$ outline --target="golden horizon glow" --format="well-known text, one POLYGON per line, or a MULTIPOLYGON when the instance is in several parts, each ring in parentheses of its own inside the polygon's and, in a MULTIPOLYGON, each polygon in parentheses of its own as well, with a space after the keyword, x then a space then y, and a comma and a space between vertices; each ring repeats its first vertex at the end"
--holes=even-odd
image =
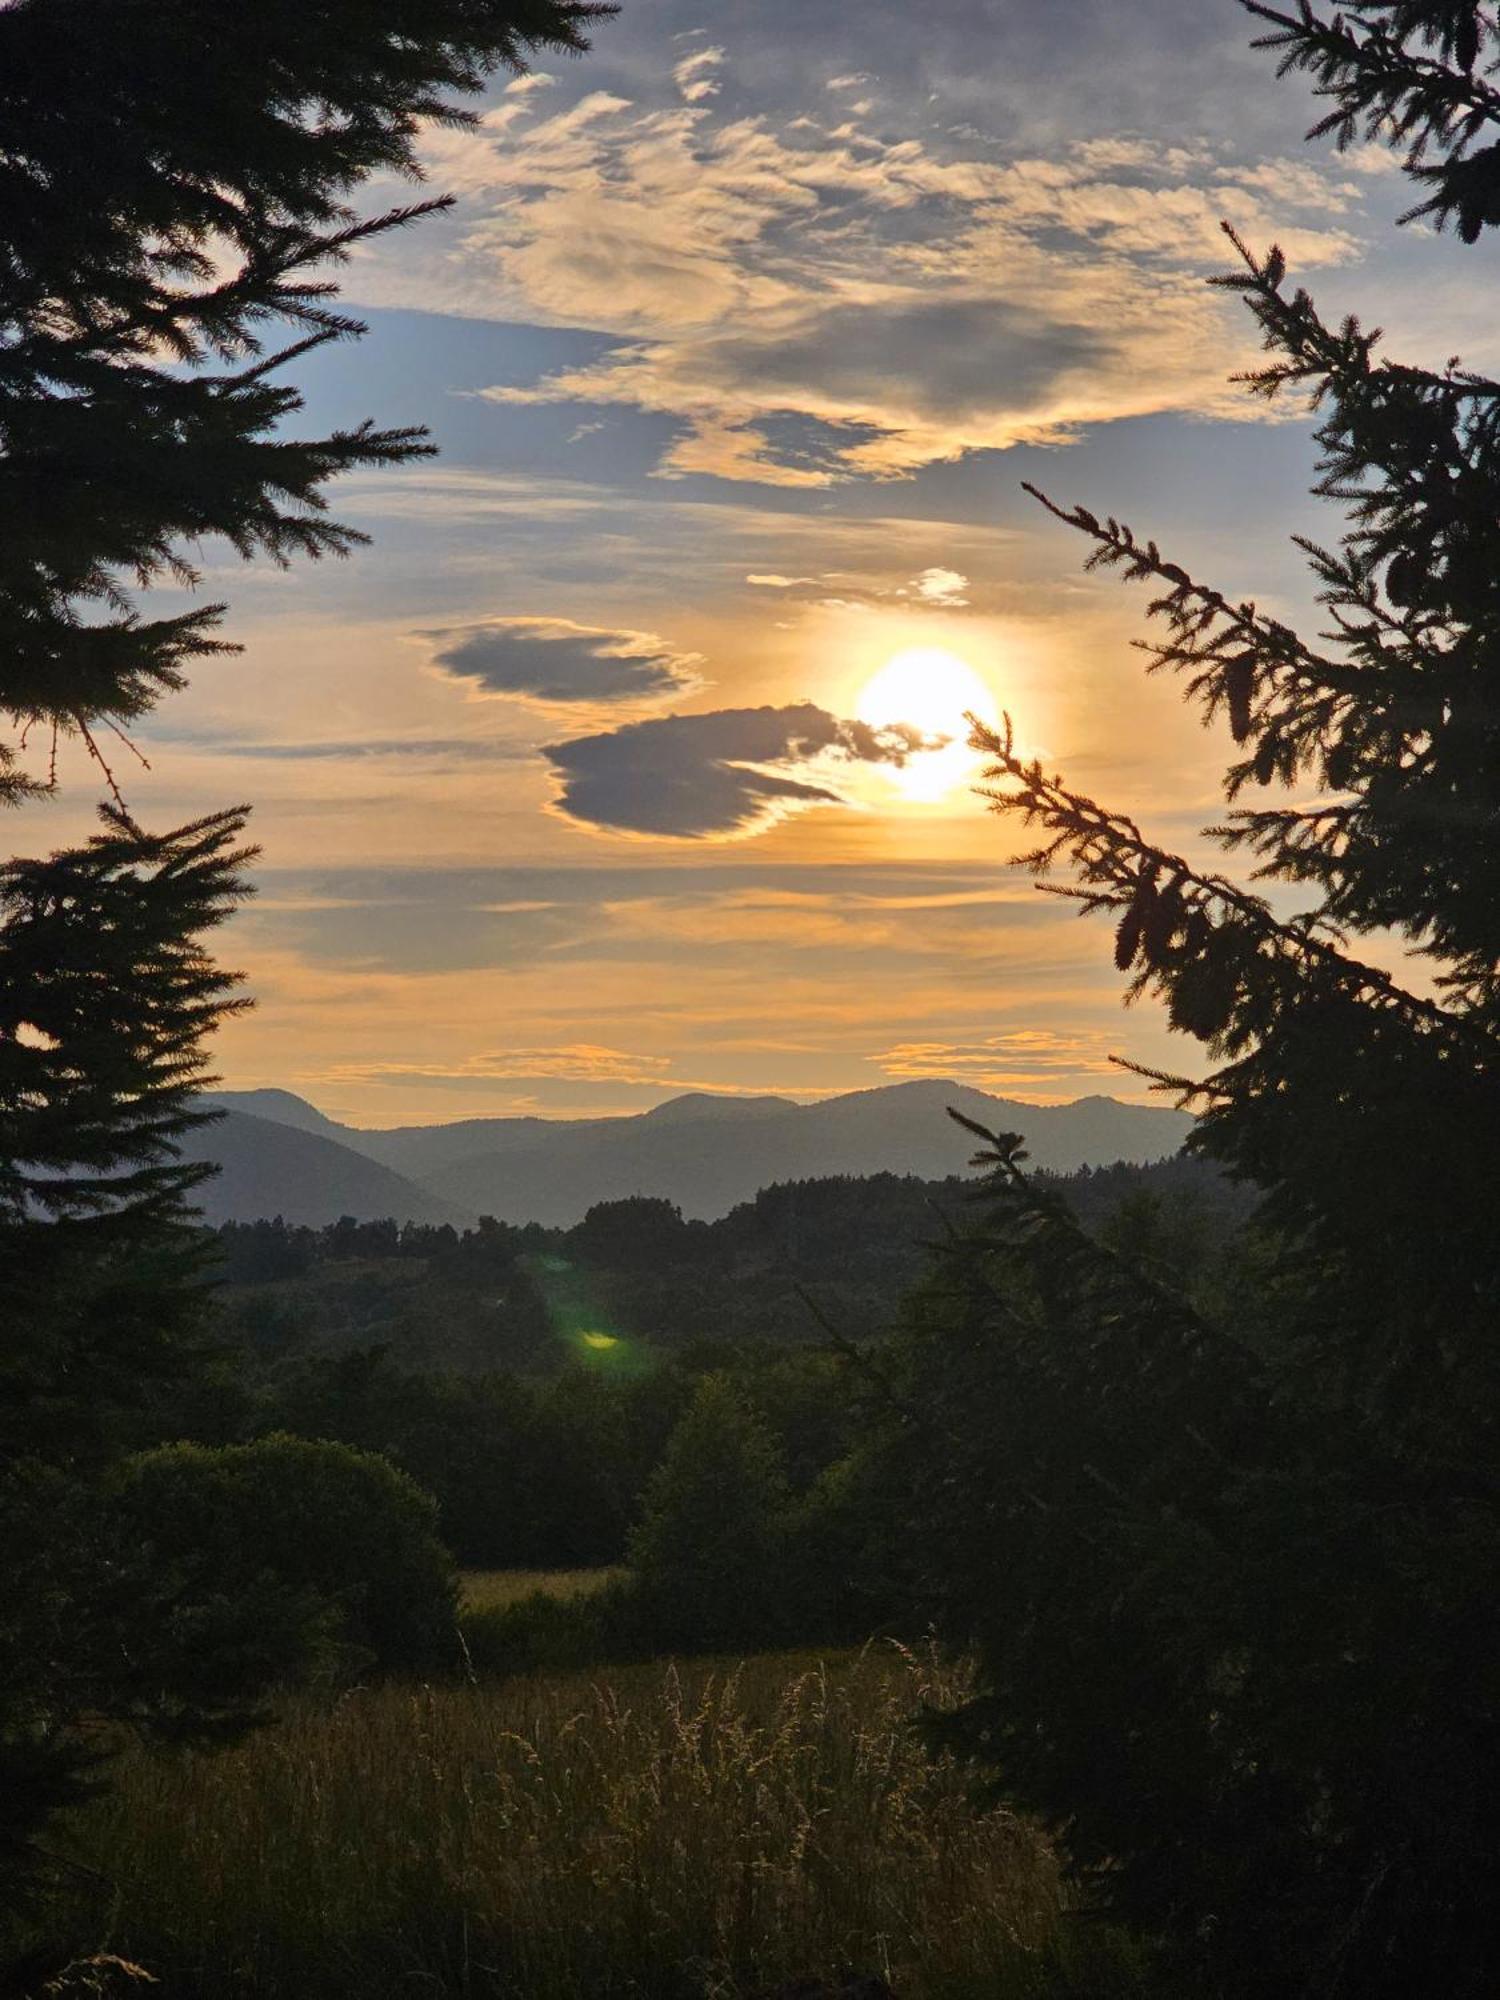
POLYGON ((914 752, 903 765, 886 769, 891 784, 904 800, 914 804, 937 804, 975 783, 983 766, 983 759, 968 745, 968 714, 992 727, 998 720, 998 705, 989 684, 966 660, 944 648, 914 647, 895 654, 862 686, 855 710, 858 720, 879 728, 905 724, 928 736, 946 739, 939 748, 914 752))

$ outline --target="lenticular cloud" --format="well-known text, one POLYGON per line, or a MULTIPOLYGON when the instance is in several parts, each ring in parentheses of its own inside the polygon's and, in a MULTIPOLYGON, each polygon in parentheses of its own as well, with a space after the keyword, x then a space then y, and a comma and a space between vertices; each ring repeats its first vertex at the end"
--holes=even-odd
POLYGON ((925 740, 906 726, 881 728, 837 717, 811 702, 790 705, 669 716, 547 746, 544 752, 562 782, 555 809, 574 819, 619 832, 681 838, 722 838, 761 832, 789 812, 812 805, 846 803, 825 773, 829 761, 902 764, 925 740))
POLYGON ((553 704, 648 700, 687 694, 699 686, 699 656, 678 651, 654 633, 586 626, 566 618, 534 617, 497 618, 422 634, 434 646, 433 663, 448 677, 467 683, 476 693, 553 704))

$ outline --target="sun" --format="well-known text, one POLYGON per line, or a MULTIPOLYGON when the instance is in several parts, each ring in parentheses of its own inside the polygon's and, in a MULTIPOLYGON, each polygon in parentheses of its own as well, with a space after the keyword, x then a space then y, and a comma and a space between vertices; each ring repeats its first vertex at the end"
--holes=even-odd
POLYGON ((892 783, 904 798, 915 803, 936 803, 976 782, 984 760, 969 747, 966 715, 972 714, 991 727, 999 720, 993 692, 976 670, 957 655, 939 648, 921 647, 898 652, 865 683, 857 699, 856 719, 879 728, 905 723, 930 737, 946 739, 940 747, 912 754, 901 767, 888 767, 892 783))

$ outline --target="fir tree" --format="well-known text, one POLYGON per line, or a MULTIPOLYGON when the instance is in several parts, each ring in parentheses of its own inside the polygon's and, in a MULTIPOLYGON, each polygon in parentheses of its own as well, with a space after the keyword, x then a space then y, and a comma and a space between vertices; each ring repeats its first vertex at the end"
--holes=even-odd
POLYGON ((336 472, 403 461, 427 451, 421 431, 363 425, 311 439, 287 434, 302 400, 277 372, 314 347, 364 331, 338 307, 331 272, 356 246, 448 205, 442 196, 360 219, 347 196, 375 172, 419 179, 415 142, 421 120, 472 121, 454 99, 535 48, 579 49, 585 22, 608 9, 574 0, 337 0, 313 8, 281 0, 230 11, 207 0, 22 0, 0 12, 0 510, 8 525, 0 560, 0 709, 14 717, 20 740, 0 750, 0 798, 49 783, 58 733, 79 735, 103 765, 109 735, 144 715, 197 659, 226 651, 217 603, 171 617, 142 618, 127 585, 194 581, 192 545, 219 534, 245 558, 344 555, 365 538, 328 518, 321 489, 336 472), (21 760, 27 740, 44 761, 28 770, 21 760))
MULTIPOLYGON (((1276 252, 1240 249, 1243 269, 1225 280, 1257 317, 1269 355, 1250 392, 1312 395, 1324 495, 1347 517, 1336 547, 1305 544, 1328 627, 1315 641, 1193 576, 1122 522, 1039 500, 1093 542, 1091 563, 1148 585, 1161 634, 1149 652, 1233 738, 1221 848, 1248 864, 1248 880, 1171 851, 1017 751, 1010 727, 980 732, 994 808, 1040 831, 1031 866, 1071 872, 1060 892, 1113 919, 1116 966, 1212 1059, 1206 1077, 1157 1079, 1202 1111, 1192 1145, 1265 1193, 1237 1285, 1186 1299, 1087 1239, 1023 1174, 1018 1140, 999 1134, 985 1149, 996 1213, 988 1232, 953 1249, 916 1310, 905 1348, 906 1453, 923 1496, 928 1589, 951 1634, 978 1645, 983 1693, 948 1733, 1062 1829, 1101 1900, 1164 1939, 1199 1991, 1235 1994, 1481 1995, 1500 1973, 1486 1919, 1497 1856, 1497 1502, 1500 1102, 1500 386, 1453 364, 1437 371, 1382 359, 1374 332, 1325 322, 1276 252), (1403 944, 1427 965, 1421 984, 1393 978, 1362 934, 1403 944)), ((1497 216, 1484 189, 1500 32, 1490 7, 1354 5, 1332 24, 1271 13, 1285 61, 1314 67, 1340 109, 1322 128, 1408 143, 1432 213, 1472 237, 1497 216)))
MULTIPOLYGON (((200 660, 229 653, 219 604, 149 617, 138 599, 152 584, 197 585, 193 551, 208 536, 277 563, 349 553, 364 537, 328 517, 322 488, 339 471, 400 463, 429 450, 422 431, 374 426, 299 437, 300 396, 280 372, 314 347, 364 331, 338 307, 333 272, 355 247, 447 205, 440 196, 361 218, 351 197, 374 174, 420 179, 416 145, 422 121, 471 121, 459 99, 536 50, 578 51, 588 20, 611 10, 582 0, 263 0, 239 10, 194 0, 19 0, 0 8, 0 610, 0 804, 16 805, 56 786, 60 740, 83 743, 111 797, 101 834, 85 847, 0 870, 0 1539, 11 1570, 0 1652, 0 1862, 8 1888, 47 1818, 81 1783, 75 1719, 138 1715, 130 1659, 171 1587, 110 1547, 96 1500, 119 1408, 189 1356, 198 1336, 190 1169, 175 1156, 207 1077, 206 1037, 237 1001, 202 941, 243 892, 242 811, 152 835, 129 815, 113 765, 130 729, 200 660)), ((216 1726, 275 1661, 226 1631, 217 1667, 198 1619, 196 1659, 182 1655, 180 1725, 216 1726)))
POLYGON ((780 1452, 758 1413, 748 1406, 727 1378, 711 1374, 702 1379, 647 1486, 640 1519, 631 1536, 629 1555, 647 1632, 655 1646, 711 1651, 763 1644, 780 1632, 783 1608, 785 1539, 790 1496, 780 1452))

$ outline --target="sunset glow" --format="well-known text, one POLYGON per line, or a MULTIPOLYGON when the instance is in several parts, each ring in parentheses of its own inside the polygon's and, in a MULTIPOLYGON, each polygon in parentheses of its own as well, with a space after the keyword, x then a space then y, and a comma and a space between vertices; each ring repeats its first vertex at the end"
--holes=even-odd
MULTIPOLYGON (((1240 305, 1203 281, 1226 264, 1221 217, 1258 247, 1276 241, 1330 312, 1377 313, 1394 348, 1423 353, 1431 313, 1470 367, 1494 372, 1496 318, 1456 235, 1423 247, 1419 285, 1388 222, 1409 197, 1369 151, 1296 150, 1308 120, 1290 99, 1244 97, 1241 10, 1174 0, 1090 12, 1109 27, 1104 58, 1062 63, 1056 6, 907 8, 882 0, 860 14, 857 62, 846 9, 701 8, 667 0, 601 22, 588 58, 490 79, 474 127, 423 129, 430 192, 458 194, 453 214, 370 241, 340 274, 342 307, 370 328, 289 365, 307 436, 362 423, 429 426, 437 458, 360 472, 329 487, 332 516, 372 538, 350 561, 280 569, 205 543, 200 593, 163 594, 153 616, 224 598, 240 664, 209 663, 133 732, 148 763, 115 762, 131 813, 158 828, 252 799, 256 894, 225 934, 225 961, 246 967, 257 1006, 226 1024, 214 1062, 230 1087, 278 1086, 361 1125, 642 1112, 686 1090, 815 1098, 923 1075, 998 1078, 1013 1096, 1050 1101, 1099 1091, 1101 1050, 1171 1069, 1180 1057, 1152 1009, 1119 1014, 1118 976, 1090 926, 1064 924, 1013 861, 1027 842, 984 810, 965 717, 1013 716, 1018 740, 1100 799, 1129 798, 1155 833, 1192 840, 1223 761, 1171 679, 1137 672, 1143 596, 1098 573, 1024 487, 1120 514, 1178 561, 1304 623, 1305 569, 1287 534, 1326 535, 1308 433, 1229 382, 1259 351, 1240 305), (945 742, 905 755, 895 724, 945 742)), ((65 739, 56 789, 15 818, 14 846, 34 852, 93 831, 98 771, 65 739)))
POLYGON ((940 648, 918 647, 896 654, 865 685, 858 698, 857 719, 879 727, 905 724, 940 742, 934 749, 919 752, 888 772, 892 786, 908 801, 921 804, 938 803, 972 785, 983 762, 969 746, 969 715, 991 726, 999 719, 993 692, 973 667, 955 654, 940 648))

